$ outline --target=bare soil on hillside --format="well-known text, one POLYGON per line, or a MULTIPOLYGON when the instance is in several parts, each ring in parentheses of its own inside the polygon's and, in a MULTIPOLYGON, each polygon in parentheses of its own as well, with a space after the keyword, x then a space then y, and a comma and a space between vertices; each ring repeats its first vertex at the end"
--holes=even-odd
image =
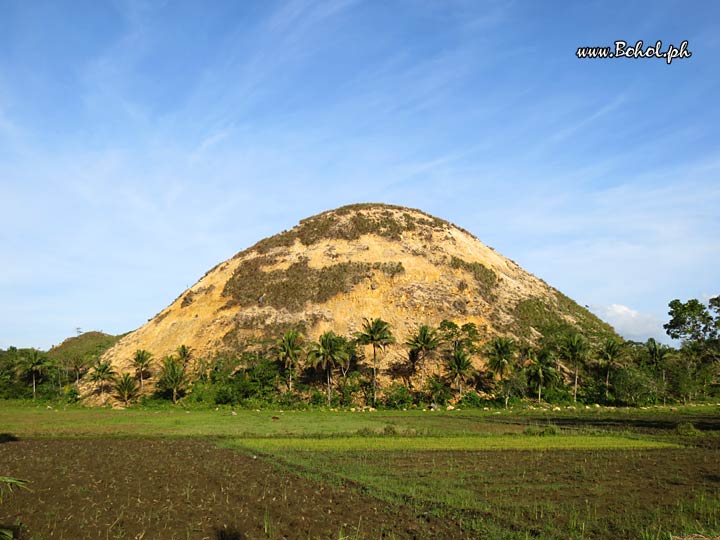
POLYGON ((414 513, 410 508, 392 505, 362 494, 352 488, 331 486, 283 472, 272 464, 195 439, 114 439, 52 440, 36 439, 0 443, 0 459, 3 474, 28 480, 30 489, 17 491, 0 504, 0 525, 13 527, 19 539, 205 539, 210 540, 350 538, 458 538, 463 535, 453 521, 414 513))

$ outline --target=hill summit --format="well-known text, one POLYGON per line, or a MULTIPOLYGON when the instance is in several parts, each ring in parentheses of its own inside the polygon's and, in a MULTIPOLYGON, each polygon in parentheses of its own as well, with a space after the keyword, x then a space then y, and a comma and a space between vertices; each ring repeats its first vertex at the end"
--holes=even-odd
POLYGON ((145 325, 124 337, 103 356, 119 371, 129 370, 133 354, 138 348, 150 351, 157 359, 173 353, 182 343, 192 349, 194 358, 211 358, 218 353, 241 351, 261 341, 273 339, 290 329, 299 329, 312 340, 328 329, 347 336, 360 329, 364 318, 379 317, 390 323, 399 344, 421 324, 437 325, 444 319, 476 325, 484 341, 496 335, 507 335, 535 343, 544 334, 573 329, 581 331, 592 340, 614 333, 611 327, 555 289, 478 240, 472 234, 448 222, 418 210, 383 204, 356 204, 328 211, 303 220, 290 230, 262 240, 208 271, 201 279, 145 325))

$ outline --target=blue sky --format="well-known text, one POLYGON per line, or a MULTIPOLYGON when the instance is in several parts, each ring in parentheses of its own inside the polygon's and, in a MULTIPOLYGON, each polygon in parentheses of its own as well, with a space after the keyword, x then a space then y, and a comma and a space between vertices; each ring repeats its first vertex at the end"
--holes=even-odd
POLYGON ((371 0, 201 2, 0 0, 0 345, 48 347, 73 334, 76 327, 120 333, 139 327, 220 261, 312 214, 353 202, 379 201, 419 208, 465 227, 484 242, 598 313, 629 338, 661 337, 670 299, 707 298, 720 293, 720 61, 719 4, 715 2, 590 2, 371 0), (678 45, 686 39, 693 57, 668 64, 658 59, 579 60, 574 54, 578 46, 610 46, 618 39, 678 45))

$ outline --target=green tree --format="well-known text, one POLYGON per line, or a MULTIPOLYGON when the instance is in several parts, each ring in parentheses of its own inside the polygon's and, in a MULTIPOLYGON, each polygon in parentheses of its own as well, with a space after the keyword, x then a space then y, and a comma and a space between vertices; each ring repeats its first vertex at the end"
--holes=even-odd
POLYGON ((468 353, 464 350, 460 348, 459 349, 455 349, 446 357, 446 367, 449 377, 452 378, 457 388, 459 395, 462 396, 462 385, 464 381, 471 376, 474 371, 474 369, 468 353))
POLYGON ((277 342, 275 349, 278 360, 283 364, 288 374, 288 390, 292 392, 293 377, 299 366, 300 358, 304 350, 303 337, 297 330, 290 330, 283 335, 277 342))
POLYGON ((577 395, 579 372, 580 364, 586 361, 590 351, 590 347, 586 338, 580 334, 576 333, 565 336, 561 343, 560 349, 562 357, 573 365, 574 371, 573 401, 577 402, 577 395))
POLYGON ((653 338, 649 338, 645 344, 645 348, 649 362, 652 367, 656 371, 660 369, 665 358, 671 351, 671 348, 658 342, 653 338))
POLYGON ((90 363, 89 358, 87 355, 76 354, 71 357, 69 363, 69 367, 71 371, 75 374, 76 380, 76 384, 78 384, 81 377, 87 372, 89 363, 90 363))
POLYGON ((152 360, 152 353, 143 349, 137 349, 133 356, 133 366, 136 370, 136 374, 140 382, 140 391, 142 391, 144 387, 144 378, 145 374, 149 374, 149 370, 152 360))
POLYGON ((418 328, 416 332, 408 337, 404 344, 409 348, 409 357, 412 364, 419 363, 421 370, 421 387, 425 385, 426 369, 426 363, 435 353, 440 345, 440 337, 437 330, 427 325, 423 325, 418 328))
POLYGON ((437 375, 433 375, 428 378, 425 389, 429 398, 432 403, 443 405, 447 403, 452 396, 451 389, 445 381, 437 375))
POLYGON ((393 336, 388 323, 379 318, 372 319, 372 320, 365 318, 363 324, 362 331, 356 335, 357 342, 364 345, 372 345, 373 353, 373 406, 376 406, 377 394, 377 350, 384 350, 387 346, 396 342, 393 336))
POLYGON ((103 402, 105 397, 105 391, 113 380, 116 373, 111 365, 110 361, 102 361, 98 359, 94 365, 89 375, 91 382, 97 384, 100 391, 103 402))
POLYGON ((605 370, 605 402, 607 403, 609 399, 610 377, 611 371, 619 367, 619 359, 621 351, 621 345, 619 341, 612 337, 607 337, 597 354, 600 367, 605 370))
POLYGON ((331 406, 332 388, 332 371, 334 367, 347 364, 349 361, 349 356, 347 340, 331 331, 327 331, 319 336, 318 342, 311 343, 307 356, 310 363, 315 366, 320 368, 325 371, 327 384, 327 402, 329 408, 331 406))
POLYGON ((672 300, 669 304, 670 310, 668 314, 672 318, 669 322, 663 325, 667 333, 671 338, 686 341, 703 342, 709 339, 717 338, 720 331, 720 296, 710 299, 709 308, 696 299, 691 299, 684 303, 678 299, 672 300), (714 318, 711 311, 718 313, 714 318))
POLYGON ((158 386, 163 390, 172 392, 172 396, 173 404, 177 404, 178 396, 182 392, 187 381, 185 367, 177 360, 171 356, 167 356, 164 361, 161 370, 158 382, 158 386))
POLYGON ((613 376, 613 387, 616 400, 622 403, 634 406, 648 405, 656 401, 657 395, 656 381, 650 375, 647 371, 636 365, 628 363, 616 371, 613 376))
POLYGON ((527 377, 529 384, 537 389, 538 402, 542 402, 542 389, 550 387, 558 380, 558 374, 555 368, 555 360, 550 350, 543 348, 537 351, 533 350, 527 351, 527 377))
POLYGON ((501 336, 497 336, 488 343, 485 349, 485 355, 488 361, 487 365, 491 372, 500 380, 506 377, 512 370, 515 357, 515 340, 511 338, 501 336))
POLYGON ((442 340, 448 350, 463 349, 471 353, 476 352, 476 344, 479 337, 479 333, 474 323, 466 323, 460 327, 454 322, 448 320, 444 320, 440 322, 439 331, 442 340))
POLYGON ((114 387, 117 397, 124 402, 125 407, 129 406, 129 401, 135 398, 138 393, 138 386, 134 378, 129 373, 125 373, 115 379, 114 387))
POLYGON ((661 386, 660 390, 662 394, 663 404, 665 404, 667 391, 666 364, 668 357, 673 349, 670 347, 657 342, 654 338, 649 338, 645 344, 648 360, 656 376, 660 373, 661 381, 661 386))
POLYGON ((518 378, 511 378, 516 362, 515 356, 516 344, 514 339, 500 336, 496 336, 485 346, 485 355, 487 359, 487 366, 497 379, 504 399, 505 407, 507 408, 509 399, 518 386, 518 378))
POLYGON ((516 364, 506 377, 499 381, 502 396, 503 396, 505 409, 507 409, 510 398, 515 397, 522 397, 527 392, 527 381, 526 372, 522 365, 516 364))
POLYGON ((28 353, 21 358, 20 368, 23 373, 30 377, 32 382, 33 396, 34 401, 36 397, 36 393, 37 383, 41 378, 48 365, 48 360, 41 352, 34 349, 31 349, 28 353))

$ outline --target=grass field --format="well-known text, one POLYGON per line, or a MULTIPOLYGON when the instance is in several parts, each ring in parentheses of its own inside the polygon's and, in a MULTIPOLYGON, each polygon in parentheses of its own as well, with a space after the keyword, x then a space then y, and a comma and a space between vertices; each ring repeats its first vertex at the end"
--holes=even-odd
POLYGON ((29 479, 30 490, 19 490, 0 504, 0 526, 13 526, 20 538, 39 540, 57 538, 339 539, 410 538, 567 539, 720 537, 720 409, 716 406, 640 410, 480 411, 407 412, 255 411, 155 409, 63 409, 0 403, 0 433, 11 434, 0 437, 0 474, 29 479))

